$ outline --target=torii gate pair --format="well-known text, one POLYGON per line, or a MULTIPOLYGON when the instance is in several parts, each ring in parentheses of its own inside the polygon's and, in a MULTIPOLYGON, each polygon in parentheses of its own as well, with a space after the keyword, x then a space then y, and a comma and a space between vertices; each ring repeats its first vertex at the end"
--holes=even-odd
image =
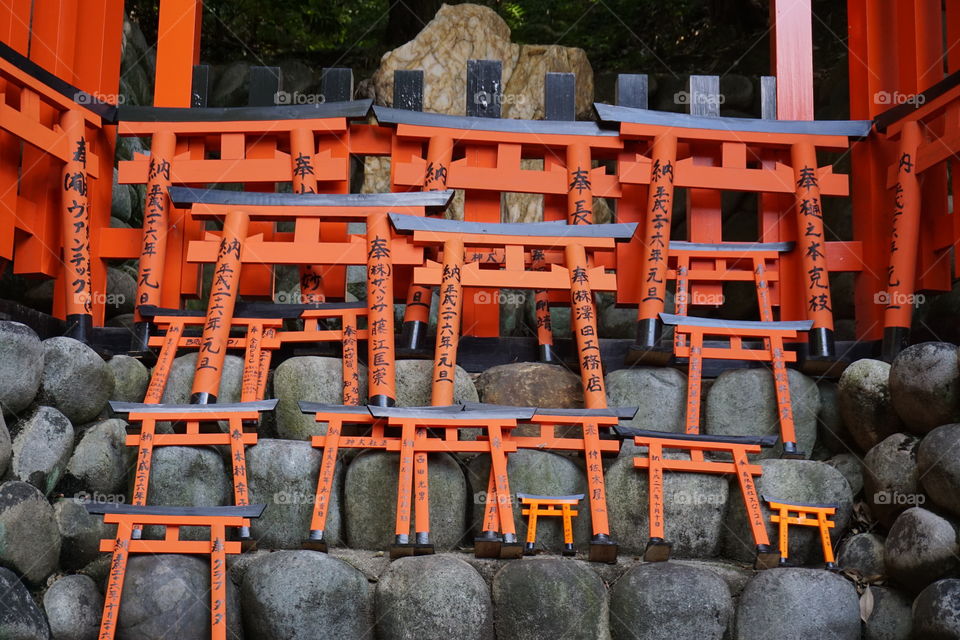
POLYGON ((312 437, 312 445, 324 450, 318 481, 318 485, 309 539, 303 543, 306 548, 327 551, 327 542, 324 535, 338 453, 341 448, 357 448, 397 452, 400 457, 396 514, 395 541, 390 550, 391 558, 434 553, 430 537, 429 481, 427 455, 432 452, 465 453, 489 453, 495 486, 491 493, 504 531, 502 545, 498 546, 498 557, 519 558, 524 549, 516 536, 505 456, 516 449, 508 436, 519 420, 529 420, 534 413, 533 409, 510 407, 487 408, 464 412, 463 405, 403 408, 374 406, 350 407, 301 402, 301 410, 328 424, 326 435, 312 437), (459 440, 459 429, 483 429, 488 438, 475 440, 459 440), (358 426, 370 434, 362 436, 343 435, 344 425, 358 426), (412 506, 414 510, 414 544, 409 539, 412 506), (387 428, 400 432, 396 435, 386 435, 387 428), (433 435, 431 431, 440 431, 442 435, 433 435))
POLYGON ((265 509, 264 504, 229 507, 190 507, 142 506, 91 503, 84 505, 90 514, 103 515, 104 524, 117 524, 116 538, 101 540, 100 551, 112 553, 98 640, 113 640, 117 630, 125 575, 130 553, 209 555, 211 575, 210 606, 212 640, 227 640, 227 582, 229 578, 225 555, 242 553, 241 542, 227 540, 226 530, 230 528, 249 529, 251 519, 260 517, 265 509), (180 528, 185 526, 209 527, 209 540, 180 540, 180 528), (136 535, 142 526, 163 525, 166 530, 162 540, 145 540, 136 535))
MULTIPOLYGON (((442 115, 375 106, 374 112, 380 124, 396 128, 391 167, 391 183, 400 188, 418 187, 424 190, 452 188, 466 190, 464 219, 471 222, 499 223, 501 218, 500 193, 505 192, 544 194, 544 221, 562 221, 572 225, 593 223, 593 197, 620 197, 619 184, 602 167, 593 168, 592 159, 614 159, 623 146, 616 132, 602 129, 592 122, 538 121, 442 115), (522 168, 521 159, 542 159, 543 170, 522 168)), ((465 301, 463 314, 469 335, 499 336, 499 311, 495 294, 487 299, 495 302, 465 301)), ((556 361, 549 312, 550 295, 537 291, 537 331, 541 361, 556 361)), ((410 327, 427 322, 429 307, 416 302, 430 299, 430 289, 415 284, 410 290, 404 325, 410 327)), ((542 258, 535 260, 534 269, 548 269, 542 258)))
POLYGON ((195 262, 217 262, 193 389, 193 399, 201 404, 216 396, 231 319, 238 292, 242 264, 321 264, 364 265, 367 271, 368 365, 370 404, 392 406, 395 402, 393 286, 394 266, 422 264, 422 250, 401 239, 394 239, 386 215, 387 210, 423 216, 427 209, 443 210, 452 198, 452 192, 376 194, 271 194, 170 188, 171 201, 178 207, 189 206, 193 219, 224 219, 224 230, 222 239, 191 242, 186 259, 195 262), (292 241, 273 241, 246 237, 249 220, 276 221, 307 218, 345 222, 366 222, 366 237, 352 236, 344 242, 326 242, 316 239, 294 237, 292 241))
MULTIPOLYGON (((798 240, 794 254, 784 264, 779 283, 781 318, 810 320, 812 325, 807 334, 807 355, 804 365, 812 371, 830 369, 836 359, 833 335, 832 305, 828 275, 830 271, 855 271, 862 268, 858 242, 827 242, 821 196, 847 196, 849 189, 846 176, 834 174, 831 167, 818 166, 816 150, 846 151, 850 139, 866 137, 871 125, 866 121, 787 121, 692 116, 601 104, 594 105, 601 121, 619 124, 621 138, 637 140, 637 152, 621 159, 617 170, 621 184, 648 185, 644 229, 617 253, 617 270, 621 280, 617 303, 639 305, 638 342, 628 357, 630 361, 665 363, 671 354, 660 345, 662 326, 658 315, 663 312, 675 187, 717 190, 753 191, 762 194, 759 241, 798 240), (781 212, 791 206, 795 212, 793 225, 784 224, 781 212), (703 147, 709 146, 713 150, 705 156, 703 147)), ((687 225, 692 242, 721 243, 721 212, 694 212, 687 225)), ((719 295, 720 283, 701 286, 705 295, 719 295)))

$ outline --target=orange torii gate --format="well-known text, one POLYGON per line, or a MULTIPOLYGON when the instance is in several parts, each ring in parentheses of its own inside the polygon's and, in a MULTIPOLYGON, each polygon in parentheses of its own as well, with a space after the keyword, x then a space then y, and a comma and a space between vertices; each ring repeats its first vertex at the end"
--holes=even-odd
POLYGON ((386 211, 402 211, 414 217, 425 215, 427 210, 442 210, 450 201, 453 192, 372 194, 273 194, 190 189, 175 187, 170 190, 171 201, 178 206, 190 208, 190 216, 198 220, 219 219, 225 220, 223 238, 191 242, 186 259, 192 262, 216 262, 216 267, 193 392, 199 403, 215 397, 230 323, 239 290, 239 275, 243 264, 321 264, 364 265, 367 269, 367 286, 369 403, 390 407, 395 401, 394 359, 393 270, 395 265, 422 264, 422 250, 401 239, 393 239, 386 211), (319 238, 295 238, 291 241, 273 241, 247 235, 249 220, 279 221, 299 219, 346 222, 351 221, 366 222, 366 236, 351 236, 342 242, 327 242, 319 238))
MULTIPOLYGON (((860 243, 828 241, 823 224, 822 196, 847 196, 849 189, 847 178, 817 164, 817 150, 848 150, 851 138, 864 138, 871 128, 868 121, 786 121, 692 116, 601 104, 594 105, 601 121, 619 124, 621 138, 635 141, 631 152, 619 160, 618 177, 621 184, 648 185, 644 226, 629 245, 622 245, 617 255, 619 280, 618 304, 639 306, 638 342, 627 358, 631 361, 666 363, 670 351, 660 346, 662 326, 658 318, 663 309, 675 187, 715 190, 752 191, 781 203, 772 212, 761 206, 759 241, 796 241, 796 250, 785 264, 779 281, 781 318, 806 319, 813 323, 808 335, 806 366, 816 368, 829 367, 835 359, 830 288, 827 276, 829 271, 857 271, 862 268, 860 243), (780 212, 789 208, 790 198, 794 212, 791 225, 783 221, 780 212)), ((692 242, 721 242, 719 213, 695 211, 687 224, 692 242)), ((720 295, 719 283, 699 286, 706 295, 720 295)))
POLYGON ((225 555, 242 553, 241 542, 227 540, 227 528, 249 529, 250 519, 260 517, 265 509, 265 504, 225 507, 194 507, 138 506, 118 504, 89 504, 84 505, 90 514, 102 514, 104 523, 117 525, 117 533, 114 539, 101 540, 100 551, 112 553, 98 640, 113 640, 117 630, 125 575, 129 556, 135 553, 168 554, 209 554, 211 569, 210 609, 211 619, 211 639, 216 640, 227 640, 227 593, 228 569, 225 555), (209 540, 180 540, 180 529, 185 526, 210 527, 209 540), (164 539, 159 540, 140 539, 136 534, 142 526, 163 525, 166 530, 164 539))

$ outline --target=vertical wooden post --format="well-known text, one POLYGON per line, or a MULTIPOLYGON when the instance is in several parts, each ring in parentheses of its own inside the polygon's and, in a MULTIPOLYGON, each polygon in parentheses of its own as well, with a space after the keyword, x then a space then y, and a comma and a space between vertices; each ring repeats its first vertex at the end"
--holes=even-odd
POLYGON ((783 120, 812 120, 814 115, 813 86, 813 57, 811 0, 772 0, 770 7, 773 32, 772 51, 774 73, 777 79, 777 118, 783 120))
POLYGON ((344 405, 352 405, 357 406, 361 404, 358 356, 358 343, 357 318, 355 313, 344 313, 342 317, 342 366, 343 388, 342 401, 344 405))
POLYGON ((154 106, 173 107, 190 107, 192 100, 192 84, 193 66, 199 63, 199 56, 202 15, 202 0, 161 0, 159 17, 154 99, 154 106))
POLYGON ((64 271, 64 279, 66 286, 66 307, 67 336, 86 342, 91 338, 93 293, 91 276, 90 237, 90 217, 88 196, 87 153, 87 142, 84 130, 85 124, 82 113, 78 111, 68 111, 62 115, 61 123, 68 145, 70 160, 63 166, 61 183, 62 187, 61 216, 64 271))
MULTIPOLYGON (((312 129, 298 128, 290 132, 290 154, 292 165, 292 185, 294 193, 317 193, 317 177, 313 160, 316 147, 312 129)), ((325 301, 322 269, 317 265, 300 265, 300 286, 301 302, 305 304, 321 303, 325 301)), ((302 236, 311 242, 320 239, 321 222, 315 218, 304 218, 296 221, 295 236, 302 236)))
POLYGON ((211 613, 211 640, 227 640, 227 571, 225 547, 226 538, 225 527, 222 523, 213 523, 210 528, 210 538, 211 550, 210 554, 211 576, 211 589, 210 593, 211 613))
POLYGON ((129 553, 129 545, 132 527, 128 520, 121 520, 117 526, 117 532, 109 570, 107 586, 105 592, 105 602, 99 631, 98 640, 113 640, 117 629, 119 616, 122 591, 129 553))
POLYGON ((379 406, 395 406, 395 361, 393 268, 391 252, 391 229, 386 214, 379 213, 367 217, 367 293, 368 315, 368 362, 369 394, 368 404, 379 406))
POLYGON ((450 405, 454 402, 455 375, 461 317, 463 306, 463 290, 461 284, 461 274, 464 256, 464 243, 459 237, 451 237, 445 241, 443 251, 443 268, 440 289, 440 300, 431 396, 431 405, 450 405))

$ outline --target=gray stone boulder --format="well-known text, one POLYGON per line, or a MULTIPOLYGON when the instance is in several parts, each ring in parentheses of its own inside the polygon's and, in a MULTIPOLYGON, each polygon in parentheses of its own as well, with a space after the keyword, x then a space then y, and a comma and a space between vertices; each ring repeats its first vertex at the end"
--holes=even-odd
MULTIPOLYGON (((826 463, 814 461, 770 459, 759 461, 764 473, 754 480, 758 494, 789 502, 838 505, 833 519, 836 525, 831 531, 831 538, 835 546, 851 524, 853 509, 853 496, 848 483, 840 472, 826 463)), ((723 538, 723 556, 743 562, 752 562, 755 556, 755 548, 749 528, 744 505, 735 479, 731 479, 732 485, 723 538)), ((815 564, 824 563, 818 531, 811 527, 795 527, 790 532, 789 561, 794 564, 815 564)), ((761 502, 761 508, 770 540, 776 545, 778 526, 770 522, 770 513, 765 502, 761 502)))
POLYGON ((862 359, 853 363, 845 369, 838 382, 838 405, 843 422, 852 439, 860 449, 867 451, 887 437, 895 433, 903 431, 903 424, 892 405, 889 381, 891 368, 889 364, 878 360, 862 359))
POLYGON ((130 465, 135 461, 136 449, 125 444, 127 423, 120 419, 110 419, 99 422, 85 431, 67 463, 61 487, 68 494, 82 491, 104 494, 120 494, 125 491, 130 465))
POLYGON ((925 640, 952 640, 960 637, 960 579, 946 579, 930 584, 915 599, 912 606, 912 615, 913 637, 925 640))
POLYGON ((103 597, 92 579, 84 575, 68 575, 57 580, 43 595, 43 605, 50 627, 53 640, 97 640, 103 607, 103 597))
MULTIPOLYGON (((584 498, 577 509, 578 514, 573 521, 574 540, 577 545, 585 545, 591 537, 590 512, 587 497, 586 479, 583 469, 570 458, 546 451, 530 450, 520 450, 509 455, 507 466, 511 492, 552 496, 584 494, 584 498)), ((481 532, 485 506, 494 497, 486 495, 490 470, 490 460, 488 455, 480 455, 471 460, 467 467, 467 477, 470 482, 472 514, 471 521, 474 536, 481 532)), ((540 518, 537 528, 537 549, 559 553, 563 547, 562 518, 540 518)), ((527 518, 521 515, 521 507, 518 500, 514 505, 514 520, 516 524, 518 539, 525 540, 527 531, 527 518)))
MULTIPOLYGON (((344 481, 344 509, 346 538, 349 548, 385 550, 394 543, 399 462, 397 454, 392 452, 365 451, 355 457, 347 469, 344 481)), ((430 522, 431 540, 437 551, 450 550, 460 545, 470 546, 467 536, 467 482, 461 467, 450 454, 430 454, 428 472, 430 499, 430 522)), ((411 506, 411 541, 413 537, 415 506, 411 506)))
POLYGON ((747 585, 740 597, 737 607, 734 639, 739 640, 781 640, 785 638, 817 638, 823 640, 859 640, 861 629, 859 599, 854 585, 840 576, 830 572, 814 569, 789 568, 759 572, 747 585))
MULTIPOLYGON (((146 504, 170 506, 212 506, 233 504, 233 489, 230 475, 222 457, 214 448, 163 446, 154 449, 146 504)), ((209 530, 202 527, 182 527, 181 539, 209 540, 209 530)), ((161 535, 162 527, 145 527, 144 536, 161 535)))
POLYGON ((60 565, 63 570, 76 571, 103 557, 99 549, 100 541, 114 536, 116 529, 115 524, 105 525, 101 516, 88 513, 82 501, 77 499, 64 498, 57 501, 53 506, 54 516, 61 540, 60 553, 60 565))
POLYGON ((916 461, 918 477, 923 490, 933 503, 956 516, 960 516, 960 424, 955 423, 937 427, 924 437, 917 450, 916 461))
MULTIPOLYGON (((251 522, 251 533, 260 548, 287 549, 299 549, 309 532, 312 517, 322 450, 313 448, 308 442, 270 439, 260 439, 257 444, 246 451, 247 471, 251 502, 268 504, 267 508, 261 517, 251 522)), ((325 538, 329 545, 341 544, 342 540, 341 501, 344 461, 338 459, 325 529, 325 538)))
POLYGON ((29 584, 38 585, 56 569, 61 543, 53 508, 34 486, 20 481, 9 481, 0 485, 0 564, 14 570, 25 578, 29 584))
POLYGON ((911 506, 918 506, 924 504, 926 498, 920 491, 917 464, 917 456, 920 440, 912 435, 900 433, 888 437, 868 451, 864 459, 864 497, 874 517, 888 527, 898 514, 911 506))
MULTIPOLYGON (((736 435, 780 435, 780 429, 773 377, 768 369, 733 369, 725 371, 713 382, 706 396, 705 427, 702 431, 708 434, 721 436, 736 435)), ((819 390, 813 381, 796 370, 790 369, 788 375, 798 449, 808 457, 812 451, 816 441, 817 427, 817 416, 820 406, 819 390)), ((782 451, 782 442, 775 446, 764 450, 758 458, 778 458, 782 451)))
POLYGON ((25 586, 12 571, 0 567, 0 638, 12 640, 50 640, 50 629, 44 614, 36 604, 25 586))
POLYGON ((2 415, 0 415, 0 478, 5 476, 12 460, 12 443, 8 429, 2 415))
POLYGON ((0 321, 0 406, 4 415, 9 416, 17 414, 29 406, 38 392, 43 372, 44 349, 36 333, 27 326, 17 322, 0 321))
MULTIPOLYGON (((210 566, 207 560, 196 556, 165 554, 134 554, 128 561, 117 628, 117 640, 206 640, 210 638, 210 566)), ((233 638, 244 638, 241 624, 239 591, 230 579, 226 581, 227 636, 233 638)))
POLYGON ((492 367, 483 372, 476 380, 476 386, 482 401, 486 403, 516 406, 536 406, 554 408, 575 408, 583 406, 583 393, 580 378, 562 366, 528 362, 505 364, 492 367))
MULTIPOLYGON (((433 367, 433 360, 396 360, 396 401, 398 406, 426 406, 431 404, 431 383, 433 367)), ((456 365, 454 377, 454 403, 479 402, 478 390, 470 376, 465 370, 456 365)))
POLYGON ((884 563, 885 538, 873 533, 858 533, 847 538, 840 547, 837 554, 838 564, 842 570, 855 572, 865 580, 873 582, 886 576, 886 569, 884 563))
POLYGON ((888 574, 894 582, 915 593, 936 580, 954 575, 960 566, 956 528, 953 523, 928 510, 918 507, 912 507, 900 514, 891 527, 885 542, 884 561, 888 574))
POLYGON ((112 357, 107 364, 113 373, 115 382, 114 390, 109 399, 113 401, 130 402, 143 402, 150 378, 150 372, 138 359, 120 354, 112 357))
POLYGON ((960 417, 960 370, 958 366, 957 347, 952 344, 940 342, 926 342, 907 347, 895 359, 890 368, 889 384, 893 408, 906 426, 915 433, 924 434, 941 425, 958 421, 960 417))
POLYGON ((497 637, 515 640, 539 640, 545 638, 563 638, 567 640, 595 640, 606 635, 609 608, 606 588, 598 575, 583 562, 553 557, 543 557, 508 563, 494 576, 492 587, 497 637))
POLYGON ((671 432, 683 432, 686 410, 686 376, 674 368, 652 367, 636 367, 629 369, 622 369, 610 372, 606 377, 606 390, 608 406, 638 406, 638 412, 632 420, 621 422, 625 426, 642 429, 671 432))
MULTIPOLYGON (((198 353, 192 352, 174 359, 162 398, 162 403, 181 404, 189 404, 198 353)), ((239 356, 227 355, 222 369, 220 386, 218 391, 218 402, 223 403, 239 402, 241 394, 241 384, 243 369, 243 361, 239 356)))
MULTIPOLYGON (((672 555, 681 558, 707 558, 719 554, 728 499, 736 499, 730 493, 728 480, 721 475, 671 472, 663 475, 665 539, 673 544, 672 555)), ((611 534, 620 546, 621 553, 642 555, 649 539, 648 476, 647 471, 634 468, 632 457, 621 456, 606 471, 606 486, 611 534)))
POLYGON ((127 272, 119 268, 107 267, 107 274, 105 308, 105 316, 110 317, 133 312, 137 289, 137 281, 127 272))
POLYGON ((719 575, 706 569, 671 563, 638 564, 626 572, 610 589, 610 632, 613 640, 654 640, 662 638, 695 638, 705 640, 723 640, 734 617, 734 604, 727 584, 719 575))
POLYGON ((74 430, 70 421, 59 411, 50 407, 40 406, 16 426, 12 449, 11 475, 16 479, 32 484, 48 495, 57 484, 65 469, 72 453, 74 442, 74 430))
POLYGON ((56 408, 74 424, 79 425, 94 420, 104 409, 114 390, 113 372, 104 360, 90 347, 76 340, 66 337, 54 337, 43 341, 43 372, 38 400, 40 404, 56 408))
POLYGON ((372 589, 363 573, 343 562, 322 553, 310 551, 279 551, 254 559, 245 570, 241 586, 244 626, 251 638, 283 638, 289 640, 328 640, 373 638, 372 589))
POLYGON ((858 495, 861 491, 864 483, 863 476, 863 468, 860 459, 856 456, 849 453, 840 453, 825 461, 842 473, 850 486, 854 496, 858 495))
POLYGON ((493 640, 493 609, 489 589, 480 574, 466 562, 456 557, 443 554, 430 556, 406 557, 393 562, 380 578, 376 588, 375 601, 377 637, 386 640, 414 638, 454 638, 466 640, 493 640))
POLYGON ((912 627, 911 610, 911 600, 903 593, 893 589, 885 587, 870 586, 866 588, 870 593, 869 597, 871 604, 863 626, 863 640, 908 640, 911 636, 912 627))
POLYGON ((816 383, 820 392, 821 404, 817 417, 818 425, 817 444, 823 446, 832 453, 845 453, 851 450, 852 437, 844 422, 840 410, 839 391, 837 382, 822 380, 816 383))
MULTIPOLYGON (((343 401, 342 359, 316 356, 301 356, 287 359, 275 369, 273 379, 274 396, 279 399, 275 414, 278 435, 282 438, 298 440, 307 440, 314 435, 322 435, 326 433, 326 423, 317 423, 312 415, 305 415, 299 411, 298 401, 306 401, 340 405, 343 401)), ((366 367, 360 366, 360 386, 361 398, 365 400, 367 395, 367 378, 366 367)))

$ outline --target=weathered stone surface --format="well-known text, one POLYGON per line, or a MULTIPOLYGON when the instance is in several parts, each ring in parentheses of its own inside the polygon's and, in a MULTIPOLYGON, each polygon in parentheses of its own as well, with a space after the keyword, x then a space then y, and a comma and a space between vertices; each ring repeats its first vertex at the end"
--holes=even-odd
MULTIPOLYGON (((191 390, 196 366, 197 352, 192 352, 174 359, 162 398, 162 403, 181 404, 186 404, 190 402, 191 390)), ((222 370, 217 402, 224 403, 239 402, 241 393, 241 384, 243 365, 242 358, 234 355, 226 355, 222 370)))
MULTIPOLYGON (((836 524, 830 534, 835 545, 849 527, 852 518, 853 498, 849 485, 841 473, 826 463, 814 461, 768 459, 759 461, 764 473, 754 481, 759 494, 789 502, 794 502, 837 505, 837 510, 833 518, 836 524)), ((723 556, 745 562, 752 562, 755 556, 755 550, 739 488, 733 486, 727 512, 723 540, 723 556)), ((803 527, 790 530, 789 559, 793 564, 823 563, 819 533, 812 528, 803 527)), ((769 519, 769 510, 763 501, 761 506, 770 540, 777 540, 777 528, 769 519)))
POLYGON ((583 406, 583 394, 580 378, 562 366, 537 363, 513 363, 492 367, 485 371, 478 377, 476 385, 482 401, 486 403, 516 406, 534 406, 556 408, 574 408, 583 406))
POLYGON ((13 478, 31 483, 47 495, 52 491, 61 477, 72 452, 74 441, 74 430, 69 420, 59 411, 50 407, 40 406, 16 426, 16 434, 12 446, 12 463, 10 469, 13 478))
POLYGON ((741 594, 737 607, 734 637, 738 640, 779 640, 785 637, 802 638, 806 637, 830 640, 859 640, 861 627, 858 595, 854 585, 840 576, 823 570, 793 568, 758 572, 741 594))
POLYGON ((236 61, 216 69, 215 75, 216 81, 209 97, 209 107, 234 107, 246 105, 248 96, 250 64, 244 61, 236 61))
POLYGON ((9 481, 0 485, 0 564, 14 570, 33 585, 38 585, 56 569, 61 542, 52 507, 35 487, 24 482, 9 481))
POLYGON ((14 415, 27 408, 33 400, 39 390, 43 369, 43 356, 44 350, 38 337, 32 329, 18 322, 0 321, 0 405, 5 416, 14 415))
POLYGON ((53 407, 60 411, 74 424, 82 424, 94 420, 104 408, 114 389, 113 373, 106 363, 93 349, 75 339, 64 337, 54 337, 43 341, 43 372, 38 400, 40 404, 53 407))
POLYGON ((89 514, 79 499, 65 498, 57 501, 53 508, 56 527, 61 538, 60 555, 60 565, 62 569, 72 571, 79 570, 103 556, 99 550, 100 540, 115 536, 116 525, 105 525, 101 516, 89 514))
POLYGON ((722 640, 734 616, 734 607, 729 588, 720 576, 708 570, 672 563, 651 563, 635 566, 625 573, 610 589, 610 632, 613 640, 652 640, 662 638, 690 638, 722 640))
POLYGON ((625 426, 635 428, 671 432, 683 432, 686 413, 686 376, 674 368, 654 367, 636 367, 629 369, 622 369, 610 372, 606 377, 606 389, 608 405, 612 407, 621 406, 638 407, 638 412, 632 420, 621 422, 625 426))
POLYGON ((890 368, 889 385, 893 407, 906 426, 915 433, 924 434, 941 425, 956 422, 960 416, 960 371, 958 367, 957 346, 941 342, 926 342, 907 347, 895 359, 890 368))
POLYGON ((538 640, 544 638, 556 638, 593 640, 605 636, 609 607, 606 589, 601 579, 582 562, 568 559, 543 557, 508 563, 494 576, 492 589, 497 637, 515 640, 538 640))
MULTIPOLYGON (((725 371, 714 381, 707 394, 706 400, 704 432, 713 435, 779 435, 780 430, 773 378, 768 369, 733 369, 725 371)), ((817 415, 820 405, 820 394, 813 380, 790 368, 788 375, 798 449, 809 457, 816 441, 817 415)), ((759 458, 776 458, 782 451, 782 442, 775 447, 764 449, 759 458)))
POLYGON ((103 597, 90 577, 83 575, 68 575, 57 580, 46 592, 43 597, 43 605, 50 627, 53 640, 97 640, 103 606, 103 597))
POLYGON ((960 637, 960 579, 946 579, 931 584, 922 591, 913 602, 912 611, 912 637, 927 640, 950 640, 960 637))
POLYGON ((245 569, 241 589, 245 629, 251 638, 284 638, 290 640, 338 640, 342 638, 374 638, 372 615, 372 590, 364 574, 345 563, 322 553, 310 551, 278 551, 256 559, 245 569))
POLYGON ((13 454, 10 434, 7 428, 6 423, 1 414, 0 417, 0 477, 4 477, 9 469, 13 454))
POLYGON ((885 587, 869 586, 873 604, 871 611, 864 624, 863 631, 863 640, 908 640, 911 636, 912 625, 911 612, 911 600, 903 593, 893 589, 885 587))
POLYGON ((488 587, 478 572, 463 560, 447 555, 435 555, 403 558, 392 563, 377 583, 375 601, 377 636, 385 640, 415 638, 454 638, 468 640, 493 640, 493 609, 488 587))
MULTIPOLYGON (((259 439, 258 444, 247 449, 247 469, 251 503, 267 503, 267 508, 261 517, 251 522, 251 533, 260 548, 287 549, 298 549, 309 533, 322 450, 313 448, 309 442, 268 439, 259 439)), ((340 544, 342 540, 341 499, 344 462, 339 460, 334 478, 324 536, 329 545, 340 544)))
POLYGON ((839 566, 846 571, 855 571, 863 578, 871 581, 879 579, 886 575, 886 569, 884 563, 884 554, 885 538, 873 533, 858 533, 846 539, 838 550, 837 556, 839 566))
POLYGON ((840 453, 825 461, 826 463, 840 471, 851 487, 852 494, 855 496, 859 494, 863 487, 863 469, 860 461, 858 457, 849 453, 840 453))
POLYGON ((890 528, 885 545, 884 561, 889 575, 897 584, 914 593, 940 578, 953 575, 960 566, 956 529, 954 524, 932 512, 919 507, 911 507, 899 515, 890 528))
POLYGON ((917 453, 920 443, 918 437, 901 433, 890 436, 869 450, 864 459, 864 497, 875 518, 889 526, 900 512, 911 506, 920 505, 925 502, 925 496, 920 492, 917 467, 917 453))
MULTIPOLYGON (((396 365, 396 401, 398 406, 426 406, 431 404, 431 383, 433 367, 433 360, 397 360, 396 365)), ((453 403, 479 402, 478 391, 468 373, 460 367, 455 366, 453 403)))
POLYGON ((107 274, 105 308, 105 315, 109 317, 133 312, 136 298, 137 282, 130 274, 119 268, 107 267, 107 274))
MULTIPOLYGON (((397 486, 399 466, 398 455, 390 452, 365 451, 354 458, 347 469, 344 482, 344 512, 347 544, 350 548, 386 550, 394 541, 397 486)), ((449 550, 466 542, 467 483, 461 468, 454 458, 448 454, 431 454, 429 459, 430 523, 431 540, 437 551, 449 550)), ((411 535, 412 541, 415 507, 411 506, 411 535)))
POLYGON ((50 629, 43 613, 35 603, 27 589, 14 573, 4 568, 0 568, 0 637, 11 640, 50 640, 50 629))
POLYGON ((150 372, 138 359, 125 355, 119 354, 113 356, 107 363, 113 373, 115 382, 114 390, 109 400, 127 402, 142 402, 150 379, 150 372))
MULTIPOLYGON (((507 467, 511 492, 516 493, 557 496, 564 495, 587 494, 586 479, 583 469, 571 459, 551 452, 532 450, 520 450, 509 455, 507 467)), ((467 464, 467 477, 470 482, 473 536, 479 534, 482 527, 485 504, 493 497, 486 495, 490 470, 489 455, 479 455, 467 464)), ((537 528, 537 548, 559 553, 563 547, 562 518, 544 518, 539 520, 537 528)), ((578 509, 579 515, 573 520, 574 540, 579 543, 588 541, 591 534, 589 505, 585 496, 578 509)), ((518 539, 525 540, 527 533, 527 518, 521 516, 518 502, 514 512, 518 539)))
POLYGON ((960 424, 954 423, 938 427, 924 437, 917 450, 916 461, 918 477, 924 491, 934 504, 960 517, 960 424))
MULTIPOLYGON (((165 554, 160 555, 138 554, 129 558, 124 584, 117 629, 117 640, 157 640, 175 638, 179 640, 205 640, 210 638, 210 573, 209 562, 196 556, 165 554)), ((240 600, 238 590, 231 580, 226 580, 228 637, 244 638, 240 619, 240 600)))
MULTIPOLYGON (((232 483, 223 459, 217 451, 211 448, 165 446, 154 449, 146 504, 170 506, 211 506, 232 504, 232 483)), ((181 539, 209 539, 209 531, 201 527, 182 527, 181 539)), ((159 534, 159 527, 145 527, 145 534, 159 534)))
POLYGON ((67 494, 82 491, 109 494, 119 494, 125 490, 130 465, 135 458, 135 449, 126 445, 126 422, 119 419, 110 419, 99 422, 86 430, 69 459, 61 486, 67 494))
POLYGON ((878 360, 862 359, 853 363, 845 369, 838 383, 838 399, 840 414, 853 441, 865 452, 887 437, 903 430, 903 424, 893 407, 889 388, 890 364, 878 360))
MULTIPOLYGON (((342 404, 343 398, 342 359, 316 356, 302 356, 288 359, 275 369, 273 380, 274 396, 280 400, 275 411, 278 435, 283 438, 298 440, 308 440, 312 435, 325 435, 327 424, 315 422, 314 416, 302 414, 298 405, 299 401, 317 402, 331 404, 342 404)), ((361 365, 359 370, 361 398, 367 398, 367 369, 361 365)))
MULTIPOLYGON (((729 493, 729 484, 723 476, 706 474, 672 472, 664 475, 664 507, 665 539, 673 543, 672 552, 675 557, 714 557, 719 551, 729 493)), ((621 553, 642 555, 649 539, 648 474, 633 467, 633 457, 621 456, 606 471, 606 485, 611 533, 620 546, 621 553)))
POLYGON ((839 405, 839 390, 836 382, 822 380, 816 383, 820 392, 821 404, 817 417, 818 421, 817 444, 825 446, 831 453, 845 453, 850 451, 852 438, 841 416, 839 405))

